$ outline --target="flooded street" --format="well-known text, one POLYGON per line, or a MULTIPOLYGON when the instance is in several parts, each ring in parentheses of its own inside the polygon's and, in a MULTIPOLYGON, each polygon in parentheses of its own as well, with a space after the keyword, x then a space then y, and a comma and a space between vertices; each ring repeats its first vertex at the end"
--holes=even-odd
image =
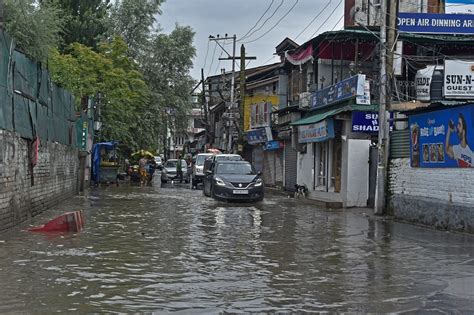
POLYGON ((75 197, 33 219, 29 224, 38 225, 65 211, 84 209, 87 229, 78 234, 56 235, 22 232, 26 225, 0 236, 0 313, 99 312, 153 312, 174 311, 198 313, 243 312, 404 312, 474 312, 474 237, 437 231, 372 217, 361 210, 330 210, 318 209, 308 201, 297 201, 284 196, 267 194, 264 202, 255 204, 239 204, 218 202, 203 196, 201 190, 189 190, 185 184, 149 187, 108 187, 93 190, 87 197, 75 197))

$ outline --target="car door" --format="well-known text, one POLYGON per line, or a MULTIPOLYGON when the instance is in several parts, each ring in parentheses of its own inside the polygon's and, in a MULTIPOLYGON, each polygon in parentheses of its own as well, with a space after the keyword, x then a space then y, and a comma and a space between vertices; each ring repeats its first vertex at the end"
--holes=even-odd
POLYGON ((212 175, 212 169, 214 164, 212 158, 208 158, 210 159, 206 159, 203 170, 204 174, 203 181, 203 190, 205 195, 208 196, 210 195, 210 186, 212 175))

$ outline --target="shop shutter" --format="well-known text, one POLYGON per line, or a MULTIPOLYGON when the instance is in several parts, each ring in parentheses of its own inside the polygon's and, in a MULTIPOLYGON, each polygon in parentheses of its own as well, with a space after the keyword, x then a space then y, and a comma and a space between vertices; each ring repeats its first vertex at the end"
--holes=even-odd
POLYGON ((291 141, 286 141, 284 150, 285 152, 284 157, 285 155, 285 165, 284 169, 285 177, 285 190, 294 191, 297 180, 297 152, 291 145, 291 141))
POLYGON ((264 152, 261 146, 254 146, 252 153, 252 163, 256 171, 262 171, 263 173, 263 161, 264 157, 263 152, 264 152))
POLYGON ((391 132, 390 139, 390 159, 401 158, 410 158, 410 136, 409 129, 404 130, 395 130, 391 132))

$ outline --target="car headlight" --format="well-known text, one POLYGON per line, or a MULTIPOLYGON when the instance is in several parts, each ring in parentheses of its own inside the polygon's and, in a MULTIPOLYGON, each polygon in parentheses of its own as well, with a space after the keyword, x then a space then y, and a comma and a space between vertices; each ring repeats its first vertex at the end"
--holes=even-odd
POLYGON ((259 178, 255 181, 254 186, 257 187, 262 186, 263 184, 263 180, 260 178, 259 178))
POLYGON ((225 182, 221 179, 219 178, 215 178, 216 184, 220 186, 225 186, 225 182))

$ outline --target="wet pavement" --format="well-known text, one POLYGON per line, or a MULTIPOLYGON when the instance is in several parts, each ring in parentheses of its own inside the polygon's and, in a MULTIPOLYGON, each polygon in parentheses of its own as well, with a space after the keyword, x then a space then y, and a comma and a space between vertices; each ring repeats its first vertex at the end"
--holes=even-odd
POLYGON ((217 202, 203 196, 201 190, 189 190, 186 184, 162 187, 106 187, 95 189, 86 197, 75 197, 31 220, 28 224, 39 225, 59 213, 84 208, 86 219, 86 230, 77 234, 58 235, 21 232, 21 227, 0 236, 0 313, 40 313, 63 312, 71 313, 126 312, 234 313, 239 312, 326 312, 474 313, 474 236, 448 233, 372 217, 367 210, 320 210, 306 200, 299 201, 279 195, 267 195, 263 203, 241 204, 217 202))

